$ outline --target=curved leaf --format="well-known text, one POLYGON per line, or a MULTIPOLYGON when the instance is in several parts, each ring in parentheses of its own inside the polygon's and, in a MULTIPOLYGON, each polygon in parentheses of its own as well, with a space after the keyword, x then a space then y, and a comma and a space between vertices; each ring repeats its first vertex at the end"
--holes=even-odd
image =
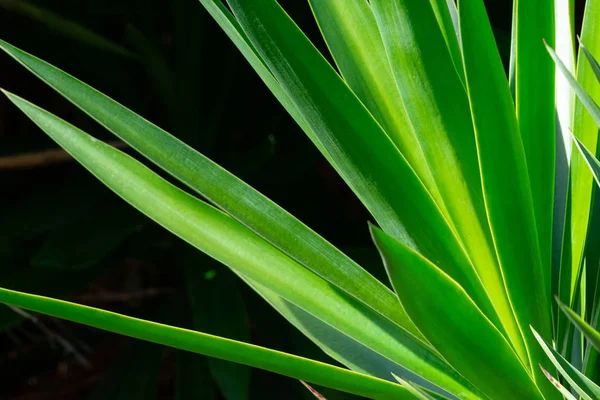
MULTIPOLYGON (((485 202, 490 225, 504 280, 512 308, 519 322, 518 331, 512 331, 510 336, 522 361, 531 367, 546 358, 535 357, 535 353, 541 353, 532 335, 522 329, 530 324, 537 326, 548 338, 551 334, 549 287, 545 285, 548 280, 541 259, 534 210, 525 157, 510 91, 499 54, 482 0, 460 0, 459 5, 460 25, 468 91, 475 129, 485 202), (480 74, 481 68, 487 68, 488 74, 480 74), (515 231, 519 231, 519 241, 514 238, 515 231)), ((540 371, 540 378, 545 380, 540 371)))
MULTIPOLYGON (((553 200, 554 195, 556 140, 555 135, 556 125, 555 102, 555 68, 545 55, 543 41, 553 44, 555 36, 554 21, 555 0, 515 0, 515 17, 514 21, 515 45, 515 103, 517 119, 525 153, 533 201, 542 265, 550 265, 551 259, 553 200)), ((550 287, 550 277, 549 272, 545 278, 544 284, 550 287)), ((548 298, 547 308, 551 306, 551 302, 548 298)))
POLYGON ((363 305, 297 263, 266 242, 243 225, 220 211, 178 189, 129 156, 93 138, 49 113, 14 95, 6 93, 12 101, 42 129, 69 152, 99 179, 132 205, 156 221, 168 230, 237 272, 269 288, 282 297, 369 348, 449 391, 471 393, 467 382, 421 342, 369 308, 363 305))
POLYGON ((1 48, 65 97, 162 168, 244 224, 303 265, 399 325, 416 337, 422 337, 396 303, 393 293, 353 261, 297 219, 254 189, 204 156, 158 127, 73 77, 50 65, 0 40, 1 48))
MULTIPOLYGON (((314 142, 322 144, 326 151, 325 156, 334 160, 334 166, 384 229, 397 238, 409 244, 455 277, 487 312, 494 318, 494 312, 489 299, 453 231, 429 194, 410 166, 360 101, 349 89, 339 76, 275 0, 230 0, 229 4, 244 30, 267 64, 313 128, 313 132, 308 132, 314 142)), ((461 209, 467 208, 462 200, 461 209)), ((473 238, 481 244, 474 233, 473 238)))
POLYGON ((296 356, 244 343, 185 329, 164 325, 94 308, 49 298, 12 291, 0 288, 0 302, 32 311, 38 312, 120 334, 188 351, 243 364, 277 373, 362 396, 394 400, 403 399, 411 400, 415 398, 399 385, 333 366, 296 356))
POLYGON ((576 369, 569 363, 556 351, 544 341, 538 333, 532 328, 531 328, 540 345, 564 379, 566 379, 570 386, 585 400, 592 400, 600 398, 600 388, 584 375, 576 369))
POLYGON ((396 85, 393 74, 375 18, 370 5, 364 0, 350 2, 342 0, 309 0, 310 4, 323 35, 343 78, 361 101, 363 102, 398 148, 423 182, 440 208, 446 210, 419 140, 412 127, 396 85))
MULTIPOLYGON (((570 286, 570 299, 561 298, 569 304, 573 304, 576 288, 576 280, 582 263, 583 255, 590 218, 590 209, 594 187, 593 180, 585 161, 575 148, 571 153, 570 185, 572 204, 572 208, 570 217, 572 230, 571 238, 572 248, 572 263, 569 282, 570 286)), ((591 115, 586 110, 586 104, 578 94, 579 99, 575 99, 572 132, 587 148, 595 152, 598 144, 598 126, 591 115)), ((592 54, 600 54, 600 0, 586 0, 584 18, 581 33, 581 38, 592 54)), ((584 51, 580 51, 578 56, 576 76, 579 84, 593 101, 600 102, 600 84, 596 79, 589 64, 585 62, 584 51)), ((569 71, 568 63, 563 70, 560 64, 556 64, 563 73, 569 71)), ((573 89, 577 93, 569 76, 565 76, 573 89)))
POLYGON ((514 319, 511 314, 489 228, 483 199, 475 141, 467 95, 454 67, 442 34, 439 29, 432 29, 437 23, 434 10, 425 2, 386 0, 373 0, 371 2, 395 76, 396 82, 414 129, 418 133, 452 223, 473 265, 462 265, 463 278, 446 268, 434 258, 425 253, 421 253, 460 283, 489 318, 503 331, 511 331, 511 337, 517 338, 514 319))
POLYGON ((568 307, 561 303, 557 299, 560 309, 566 314, 569 319, 575 326, 585 337, 589 342, 596 350, 600 352, 600 333, 591 326, 584 321, 578 314, 568 307))
POLYGON ((371 233, 374 241, 381 254, 392 283, 400 301, 409 315, 425 336, 451 365, 491 399, 506 399, 510 398, 543 400, 543 398, 527 370, 501 333, 484 315, 461 287, 445 273, 427 260, 377 228, 371 227, 371 233))

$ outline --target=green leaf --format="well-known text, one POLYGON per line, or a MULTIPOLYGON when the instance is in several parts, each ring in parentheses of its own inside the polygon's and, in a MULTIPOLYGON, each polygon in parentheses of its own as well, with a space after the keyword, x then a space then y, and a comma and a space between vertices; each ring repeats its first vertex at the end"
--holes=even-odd
POLYGON ((377 228, 372 227, 371 232, 374 241, 381 254, 392 283, 401 303, 409 315, 425 336, 451 365, 491 399, 543 399, 527 370, 502 334, 486 317, 458 284, 432 263, 377 228))
MULTIPOLYGON (((510 336, 522 361, 529 366, 545 360, 532 335, 522 329, 531 323, 538 327, 547 338, 551 336, 550 303, 549 289, 546 285, 549 280, 541 259, 532 198, 527 172, 525 156, 508 84, 482 0, 460 0, 459 11, 462 43, 467 85, 477 142, 477 148, 482 176, 484 197, 491 229, 511 304, 519 323, 518 331, 512 331, 510 336), (522 335, 525 339, 526 346, 517 341, 522 335), (483 67, 489 72, 483 76, 480 72, 483 67), (514 238, 515 231, 519 231, 519 241, 514 238)), ((538 376, 545 382, 541 372, 538 376)))
MULTIPOLYGON (((516 92, 515 101, 517 118, 525 152, 535 214, 542 264, 550 266, 551 258, 553 204, 555 174, 555 156, 556 152, 555 133, 556 126, 555 103, 555 69, 551 61, 545 56, 543 41, 553 44, 555 39, 554 18, 554 0, 515 0, 515 88, 516 92)), ((549 273, 543 282, 549 291, 551 282, 549 273)), ((546 307, 552 307, 549 299, 546 307)))
MULTIPOLYGON (((571 241, 571 218, 572 206, 570 202, 570 162, 572 150, 571 130, 573 126, 573 111, 575 99, 574 93, 565 77, 560 73, 555 73, 556 89, 556 111, 557 115, 556 150, 556 172, 555 201, 553 222, 552 275, 551 293, 556 294, 564 301, 570 302, 571 294, 571 272, 572 268, 571 241)), ((564 61, 570 71, 575 72, 574 23, 574 0, 555 2, 555 16, 556 46, 557 53, 564 61)), ((555 337, 556 343, 563 343, 567 324, 566 317, 558 309, 557 305, 553 303, 552 312, 556 333, 555 337)))
POLYGON ((448 391, 471 394, 468 383, 422 343, 367 307, 363 305, 297 263, 256 235, 243 225, 220 211, 176 188, 129 156, 99 141, 43 110, 14 95, 5 92, 33 121, 103 182, 132 205, 156 221, 168 230, 237 272, 269 288, 282 297, 357 341, 448 391))
POLYGON ((564 397, 567 400, 577 400, 563 385, 546 370, 542 367, 540 365, 540 368, 547 379, 564 397))
MULTIPOLYGON (((481 187, 475 140, 467 95, 454 67, 442 33, 437 29, 430 29, 437 24, 433 8, 423 2, 386 0, 375 0, 371 2, 395 76, 396 82, 412 124, 424 145, 424 150, 454 227, 473 263, 460 266, 462 276, 446 267, 442 259, 420 251, 426 257, 459 282, 492 321, 504 331, 508 331, 512 340, 518 341, 519 336, 505 291, 487 220, 481 187)), ((392 232, 380 223, 386 232, 392 232)), ((410 233, 414 228, 407 226, 410 233)))
POLYGON ((419 400, 435 400, 440 398, 445 399, 444 397, 435 397, 423 389, 416 385, 401 378, 394 374, 392 374, 395 380, 397 381, 419 400))
POLYGON ((397 305, 393 293, 349 258, 301 222, 248 185, 223 169, 207 158, 151 123, 76 79, 44 62, 0 40, 0 47, 68 99, 162 168, 199 193, 303 265, 380 313, 418 338, 422 336, 397 305))
POLYGON ((456 6, 453 0, 430 0, 430 2, 447 46, 453 62, 459 77, 463 83, 465 75, 462 57, 458 39, 459 35, 458 20, 458 16, 456 6))
MULTIPOLYGON (((587 293, 586 302, 586 307, 590 309, 589 315, 594 315, 594 311, 600 309, 600 300, 597 299, 600 292, 600 276, 599 255, 595 248, 596 243, 593 239, 598 239, 598 230, 593 228, 598 224, 594 224, 588 231, 589 248, 587 249, 585 275, 585 290, 583 296, 587 293)), ((597 184, 600 185, 600 163, 594 156, 585 146, 580 140, 574 137, 576 147, 580 152, 591 171, 597 184)), ((590 108, 594 115, 600 115, 600 109, 594 104, 590 108)), ((598 216, 594 214, 598 211, 595 210, 590 221, 594 222, 598 220, 598 216)))
MULTIPOLYGON (((325 156, 334 161, 333 165, 386 231, 408 243, 429 258, 437 261, 468 289, 492 316, 493 314, 489 300, 453 232, 420 180, 377 123, 337 74, 284 11, 274 0, 257 0, 245 1, 233 0, 229 3, 243 28, 273 73, 304 114, 313 131, 307 133, 315 143, 323 145, 326 151, 325 156), (397 186, 402 181, 402 190, 397 186)), ((465 208, 463 200, 460 207, 465 208)))
MULTIPOLYGON (((571 221, 572 229, 572 264, 570 282, 571 297, 567 304, 573 304, 576 289, 575 285, 577 275, 582 264, 583 255, 589 223, 592 194, 594 189, 593 180, 585 160, 574 148, 571 157, 571 175, 570 179, 572 203, 571 221)), ((585 146, 595 152, 598 144, 598 126, 591 115, 586 111, 587 105, 574 86, 568 74, 566 77, 579 99, 575 101, 572 132, 585 146)), ((598 0, 586 1, 581 37, 587 48, 592 54, 600 54, 600 27, 598 23, 600 16, 600 5, 598 0)), ((584 61, 584 51, 580 51, 577 64, 577 81, 583 90, 588 94, 590 99, 596 102, 600 101, 600 84, 596 79, 589 64, 584 61)), ((564 75, 569 69, 568 63, 563 69, 561 64, 556 64, 564 75)))
POLYGON ((556 351, 544 341, 544 339, 532 328, 531 328, 538 342, 561 375, 578 394, 585 400, 591 400, 600 398, 600 388, 584 375, 576 369, 568 362, 556 351))
MULTIPOLYGON (((324 323, 265 287, 240 274, 242 279, 285 318, 316 344, 329 356, 355 371, 363 373, 386 380, 392 380, 391 372, 424 386, 431 387, 430 383, 381 355, 376 353, 338 330, 324 323)), ((430 389, 440 391, 439 387, 430 389)))
POLYGON ((584 321, 578 314, 568 307, 562 303, 558 302, 560 309, 566 314, 569 319, 575 326, 585 337, 589 342, 596 350, 600 352, 600 333, 584 321))
POLYGON ((370 5, 365 1, 322 0, 317 1, 311 0, 310 4, 323 35, 344 80, 369 110, 401 152, 423 182, 440 208, 445 209, 443 202, 422 148, 424 144, 420 142, 412 127, 395 83, 394 77, 375 18, 370 5))
POLYGON ((0 288, 0 302, 32 311, 38 312, 120 334, 192 352, 219 358, 263 369, 362 396, 393 400, 414 399, 405 389, 398 385, 351 371, 284 353, 206 334, 147 321, 94 308, 44 297, 36 296, 0 288))
MULTIPOLYGON (((57 298, 63 298, 81 293, 95 280, 99 278, 106 270, 106 266, 100 264, 89 268, 72 270, 35 269, 34 270, 27 268, 7 275, 3 274, 0 278, 3 287, 20 291, 57 298), (33 270, 36 278, 32 279, 33 270)), ((24 317, 7 307, 0 307, 0 332, 10 328, 23 321, 24 317)))

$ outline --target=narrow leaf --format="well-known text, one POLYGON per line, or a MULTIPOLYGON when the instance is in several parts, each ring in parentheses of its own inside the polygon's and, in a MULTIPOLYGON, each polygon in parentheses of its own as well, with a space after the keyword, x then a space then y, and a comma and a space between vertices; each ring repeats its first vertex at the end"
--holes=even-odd
MULTIPOLYGON (((572 200, 571 221, 572 264, 570 273, 570 298, 566 304, 573 304, 576 290, 576 279, 581 268, 590 219, 592 200, 594 188, 593 179, 585 160, 575 148, 571 155, 570 187, 572 200)), ((574 108, 572 132, 587 148, 594 152, 596 151, 598 142, 598 125, 588 111, 590 106, 582 99, 569 74, 565 75, 569 70, 568 60, 564 60, 568 63, 564 67, 560 64, 556 64, 578 97, 574 103, 574 108)), ((598 0, 588 0, 585 4, 584 18, 581 30, 581 40, 587 45, 586 50, 593 54, 600 54, 600 27, 598 23, 600 16, 600 5, 598 0)), ((596 102, 600 101, 600 84, 597 80, 589 64, 585 60, 585 51, 579 51, 576 72, 577 82, 590 99, 596 102)))
MULTIPOLYGON (((320 143, 326 149, 325 156, 333 160, 333 165, 385 230, 438 263, 461 283, 492 318, 496 318, 490 301, 454 233, 435 203, 404 157, 397 150, 380 126, 313 45, 275 0, 231 0, 229 3, 240 24, 271 70, 304 115, 307 122, 313 127, 313 131, 307 133, 315 143, 320 143)), ((482 226, 464 223, 465 229, 476 229, 482 226)), ((471 237, 481 245, 481 237, 473 233, 471 237)), ((467 209, 463 198, 457 210, 467 209)), ((453 184, 448 186, 456 187, 456 180, 453 174, 453 184)), ((444 155, 453 153, 443 150, 444 155)))
POLYGON ((401 303, 411 318, 427 338, 451 365, 491 399, 517 398, 522 399, 543 399, 527 370, 501 333, 486 317, 458 284, 433 264, 377 228, 371 226, 371 234, 381 254, 392 283, 401 303))
MULTIPOLYGON (((397 307, 393 293, 349 258, 297 219, 254 189, 210 160, 156 126, 80 81, 52 66, 0 40, 0 47, 57 91, 158 165, 280 249, 300 263, 405 329, 416 337, 421 336, 402 310, 397 307)), ((274 79, 267 70, 267 75, 274 79)))
POLYGON ((343 78, 382 126, 387 134, 404 156, 428 189, 439 206, 444 210, 444 204, 434 180, 428 161, 423 151, 423 145, 413 129, 398 90, 382 39, 370 5, 365 1, 324 0, 311 0, 310 4, 323 35, 343 78))
POLYGON ((566 400, 577 400, 563 385, 546 370, 542 367, 540 365, 540 368, 550 383, 564 396, 566 400))
POLYGON ((49 298, 12 291, 0 288, 0 302, 32 311, 38 312, 120 334, 192 352, 236 362, 303 380, 361 396, 394 400, 403 399, 414 399, 405 389, 398 385, 333 366, 288 354, 248 344, 197 332, 156 323, 94 308, 49 298))
MULTIPOLYGON (((555 156, 556 152, 555 139, 556 120, 555 109, 555 68, 544 54, 543 39, 553 44, 555 35, 554 22, 554 0, 515 0, 515 65, 515 85, 516 95, 515 102, 517 118, 525 152, 535 214, 542 261, 544 265, 550 265, 551 258, 553 202, 555 175, 555 156)), ((543 283, 550 287, 550 276, 548 275, 543 283)), ((547 307, 552 306, 549 300, 547 307)))
POLYGON ((536 357, 535 353, 541 353, 532 335, 522 329, 531 323, 539 327, 547 338, 551 335, 549 276, 545 271, 540 254, 533 201, 528 177, 526 160, 508 84, 484 5, 481 0, 460 0, 459 11, 462 43, 467 85, 477 142, 477 150, 481 170, 484 196, 489 222, 511 305, 520 324, 510 337, 524 363, 529 366, 545 360, 545 356, 536 357), (488 72, 485 76, 480 74, 481 68, 485 68, 488 72), (515 241, 514 234, 519 231, 519 240, 515 241), (521 341, 521 334, 525 339, 526 347, 521 341))
POLYGON ((589 342, 596 350, 600 352, 600 333, 588 324, 575 312, 571 309, 565 305, 559 302, 559 306, 569 319, 585 337, 589 342))
POLYGON ((10 99, 42 129, 69 152, 99 179, 132 205, 159 223, 168 230, 237 272, 269 288, 282 297, 374 351, 407 368, 449 391, 470 393, 469 384, 424 345, 389 321, 331 285, 279 251, 232 218, 170 184, 137 161, 117 150, 89 136, 83 132, 41 109, 7 92, 10 99))
MULTIPOLYGON (((518 340, 518 333, 506 295, 485 211, 474 135, 467 94, 454 66, 440 29, 430 29, 437 24, 436 17, 431 5, 424 2, 385 0, 373 0, 371 2, 397 84, 413 127, 419 135, 436 181, 453 225, 473 265, 460 266, 464 278, 444 266, 440 259, 421 251, 423 255, 441 268, 456 280, 470 295, 483 311, 503 332, 508 331, 514 340, 518 340)), ((387 233, 391 233, 385 226, 381 225, 387 233)))
POLYGON ((600 388, 584 375, 576 369, 555 350, 545 342, 543 338, 532 328, 531 328, 538 342, 561 375, 578 394, 585 400, 591 400, 600 398, 600 388))

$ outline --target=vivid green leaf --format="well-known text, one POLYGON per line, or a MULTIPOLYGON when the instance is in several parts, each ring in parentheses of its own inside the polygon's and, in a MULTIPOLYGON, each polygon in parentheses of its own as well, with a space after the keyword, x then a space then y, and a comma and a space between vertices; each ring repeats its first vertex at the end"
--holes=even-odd
MULTIPOLYGON (((528 367, 544 360, 532 335, 522 328, 531 323, 539 328, 546 337, 550 337, 551 331, 549 287, 544 286, 548 279, 540 255, 538 236, 535 227, 535 217, 524 152, 510 91, 490 24, 482 0, 460 0, 459 11, 462 43, 467 85, 477 142, 477 149, 482 176, 484 197, 491 228, 509 298, 519 323, 519 331, 513 333, 510 337, 517 346, 518 354, 528 367), (514 340, 522 335, 527 346, 514 340), (480 73, 482 67, 489 71, 485 76, 480 73), (514 233, 519 230, 519 240, 515 240, 514 233)), ((538 378, 545 379, 540 372, 538 378)))
MULTIPOLYGON (((549 266, 551 262, 552 228, 556 143, 555 133, 556 127, 555 100, 555 67, 545 55, 543 41, 553 44, 555 39, 554 18, 555 0, 515 0, 514 32, 515 36, 515 102, 517 118, 525 152, 534 208, 536 225, 539 241, 541 259, 544 266, 549 266)), ((549 291, 551 282, 549 273, 543 282, 549 291)), ((546 307, 552 307, 549 300, 546 307)))
POLYGON ((434 179, 420 142, 412 127, 395 83, 394 77, 375 18, 370 5, 365 1, 322 0, 317 1, 311 0, 310 4, 323 35, 343 78, 361 101, 363 102, 398 148, 423 182, 440 208, 446 210, 434 179))
POLYGON ((575 326, 585 337, 589 342, 596 350, 600 352, 600 333, 583 320, 578 314, 571 309, 565 305, 559 302, 559 306, 569 319, 575 326))
POLYGON ((395 75, 397 85, 402 95, 413 126, 427 144, 425 151, 454 225, 473 263, 472 267, 464 266, 465 273, 477 283, 471 283, 475 290, 465 285, 466 279, 461 279, 433 258, 423 253, 428 258, 459 282, 492 321, 516 343, 521 340, 505 290, 486 216, 481 187, 475 142, 467 94, 454 68, 441 33, 430 27, 436 24, 435 15, 431 7, 417 2, 404 1, 376 0, 372 4, 395 75), (485 296, 491 301, 493 310, 486 304, 485 296), (481 293, 480 287, 483 283, 485 293, 481 293))
MULTIPOLYGON (((96 265, 89 268, 72 270, 35 269, 35 273, 36 279, 31 279, 33 272, 31 269, 25 269, 8 275, 3 274, 0 279, 2 283, 2 287, 25 292, 57 298, 63 298, 77 294, 85 290, 89 285, 106 271, 105 265, 96 265)), ((23 321, 24 317, 7 307, 0 307, 0 332, 8 329, 23 321)))
POLYGON ((83 83, 46 63, 0 40, 0 47, 12 56, 60 93, 151 160, 270 242, 303 265, 355 297, 417 337, 422 336, 397 305, 393 293, 349 258, 301 222, 251 187, 220 167, 204 156, 149 122, 83 83))
POLYGON ((219 358, 263 369, 339 390, 364 396, 391 400, 414 399, 405 389, 392 383, 333 366, 272 350, 197 332, 156 323, 81 305, 4 289, 0 289, 0 302, 32 311, 38 312, 120 334, 192 352, 219 358))
POLYGON ((306 269, 259 237, 246 227, 227 215, 171 185, 137 161, 121 152, 99 141, 43 110, 14 95, 5 94, 41 128, 114 191, 131 204, 173 233, 239 273, 269 288, 279 295, 357 341, 437 385, 451 392, 466 393, 470 396, 474 396, 468 383, 422 343, 389 321, 306 269))
MULTIPOLYGON (((581 266, 589 223, 591 202, 594 189, 593 180, 585 161, 575 148, 571 156, 571 173, 570 180, 572 203, 571 217, 572 232, 571 236, 572 250, 572 263, 570 283, 571 287, 571 297, 567 304, 573 304, 576 289, 575 282, 581 266)), ((595 152, 597 148, 598 126, 594 119, 585 109, 590 106, 582 99, 569 74, 565 76, 578 97, 574 105, 574 112, 572 132, 587 148, 595 152)), ((584 18, 581 33, 581 40, 592 54, 600 54, 600 2, 596 0, 586 0, 584 18)), ((588 98, 596 102, 600 101, 600 84, 596 79, 589 64, 585 62, 584 52, 580 50, 577 65, 577 81, 588 98)), ((569 72, 569 64, 563 68, 559 62, 557 65, 563 74, 569 72)))
POLYGON ((464 69, 462 57, 458 39, 459 35, 458 20, 458 16, 456 6, 453 0, 429 0, 432 7, 452 59, 452 61, 457 71, 459 77, 464 84, 464 69))
POLYGON ((395 290, 404 308, 426 337, 453 367, 491 399, 544 399, 527 370, 502 334, 485 316, 462 288, 446 274, 429 261, 377 228, 372 227, 371 232, 376 245, 380 252, 395 290))
POLYGON ((435 400, 435 397, 432 396, 424 390, 419 387, 418 386, 406 381, 398 376, 394 374, 392 374, 395 379, 404 387, 418 399, 421 400, 435 400))
MULTIPOLYGON (((392 373, 403 377, 424 386, 429 387, 433 386, 422 378, 370 349, 331 326, 326 324, 278 295, 264 286, 259 284, 244 276, 239 276, 266 301, 299 330, 322 349, 325 353, 353 370, 383 379, 392 381, 392 373)), ((447 393, 438 388, 430 388, 441 393, 447 393)))
MULTIPOLYGON (((556 112, 557 116, 555 198, 553 223, 552 266, 552 274, 551 293, 556 294, 564 301, 569 302, 571 297, 572 262, 571 247, 571 217, 572 207, 570 198, 570 162, 572 150, 571 130, 573 126, 573 113, 575 98, 573 91, 565 77, 559 71, 555 74, 556 90, 556 112)), ((563 60, 570 71, 575 72, 574 23, 574 17, 575 13, 574 0, 556 0, 555 5, 555 38, 557 55, 563 60)), ((552 310, 555 332, 555 339, 557 343, 563 343, 566 332, 567 321, 565 315, 558 310, 558 305, 553 304, 552 310)))
POLYGON ((531 328, 538 342, 546 354, 560 373, 560 374, 579 395, 582 396, 583 400, 591 400, 600 398, 600 388, 584 375, 576 369, 555 350, 545 342, 543 338, 532 328, 531 328))
MULTIPOLYGON (((511 339, 518 343, 519 336, 504 287, 487 220, 481 187, 475 140, 467 95, 454 67, 441 31, 430 27, 437 25, 435 14, 430 5, 412 1, 376 0, 371 2, 395 76, 397 85, 414 129, 419 135, 436 181, 451 220, 473 264, 460 266, 464 279, 444 266, 439 259, 421 251, 424 256, 436 264, 460 283, 489 318, 503 331, 508 331, 511 339)), ((390 234, 386 226, 381 226, 390 234)), ((407 227, 411 233, 413 228, 407 227)))
POLYGON ((294 23, 275 0, 257 0, 245 1, 233 0, 229 3, 243 28, 271 70, 295 102, 313 131, 307 133, 315 143, 319 143, 326 149, 325 156, 333 160, 333 165, 375 217, 387 231, 418 249, 429 258, 437 261, 468 289, 486 309, 490 310, 489 300, 484 292, 452 230, 417 176, 380 127, 335 71, 294 23), (402 191, 397 185, 402 181, 402 191))

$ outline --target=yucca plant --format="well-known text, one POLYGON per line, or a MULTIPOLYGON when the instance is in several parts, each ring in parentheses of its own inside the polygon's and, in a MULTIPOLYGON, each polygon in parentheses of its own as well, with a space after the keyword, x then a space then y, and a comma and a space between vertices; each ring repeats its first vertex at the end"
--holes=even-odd
POLYGON ((141 154, 203 197, 199 199, 164 180, 148 167, 12 93, 6 96, 94 175, 133 206, 187 242, 226 265, 323 350, 349 370, 239 342, 120 315, 67 302, 1 289, 0 302, 138 338, 261 368, 320 385, 375 399, 519 399, 600 398, 593 380, 598 376, 597 335, 582 319, 598 324, 599 296, 598 210, 591 168, 598 168, 589 149, 597 150, 600 87, 593 74, 600 69, 591 56, 600 53, 600 6, 596 0, 587 1, 581 37, 587 48, 575 63, 573 1, 515 0, 510 71, 507 79, 482 0, 308 0, 336 65, 329 64, 275 0, 200 0, 293 118, 369 210, 376 224, 369 227, 393 287, 393 292, 316 233, 255 190, 169 134, 71 76, 5 42, 0 42, 4 51, 141 154), (576 333, 568 318, 576 321, 586 336, 576 333), (556 75, 554 57, 561 72, 556 75))

